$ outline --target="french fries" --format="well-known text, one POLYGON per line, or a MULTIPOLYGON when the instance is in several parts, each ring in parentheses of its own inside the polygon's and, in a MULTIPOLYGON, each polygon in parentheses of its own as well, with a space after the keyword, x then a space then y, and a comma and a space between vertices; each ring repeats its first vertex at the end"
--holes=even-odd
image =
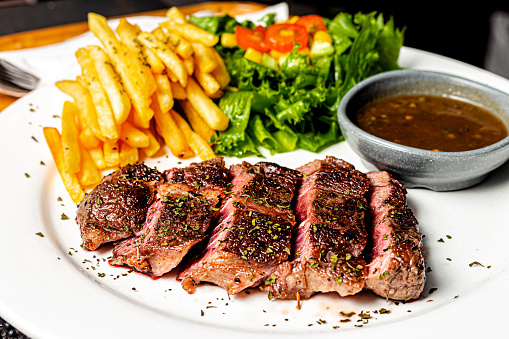
POLYGON ((231 80, 230 74, 228 72, 224 61, 220 55, 216 50, 212 48, 211 50, 213 55, 215 56, 217 62, 217 66, 212 72, 213 75, 220 86, 220 89, 224 90, 229 84, 231 80))
POLYGON ((195 62, 198 68, 207 73, 212 71, 218 67, 218 63, 215 55, 212 50, 213 48, 205 45, 201 43, 193 43, 192 45, 193 47, 195 62))
POLYGON ((97 169, 100 170, 104 169, 107 167, 106 162, 101 144, 100 146, 93 148, 92 148, 88 150, 91 157, 97 169))
POLYGON ((94 161, 87 150, 82 147, 80 148, 81 158, 81 165, 79 173, 77 174, 79 182, 82 187, 94 186, 100 183, 102 177, 98 169, 95 165, 94 161))
POLYGON ((191 128, 185 119, 172 109, 170 113, 173 119, 176 123, 184 136, 188 144, 192 151, 196 154, 203 160, 209 160, 215 157, 215 155, 211 147, 208 142, 195 132, 191 128))
POLYGON ((75 80, 63 80, 56 83, 56 86, 63 92, 73 97, 74 102, 77 106, 79 111, 78 120, 83 129, 90 129, 97 138, 104 141, 104 137, 101 133, 97 117, 97 112, 89 92, 85 86, 80 83, 82 82, 79 79, 75 80))
POLYGON ((121 140, 123 144, 127 144, 134 148, 141 148, 148 147, 150 142, 149 136, 147 135, 141 130, 132 125, 128 122, 123 124, 121 134, 120 140, 121 140))
POLYGON ((108 25, 105 17, 94 13, 89 13, 88 18, 89 28, 101 42, 111 59, 113 66, 119 74, 127 92, 128 92, 136 111, 139 116, 141 121, 149 121, 153 116, 153 112, 150 107, 152 94, 156 91, 156 85, 151 72, 147 72, 142 60, 136 55, 134 50, 130 49, 121 41, 117 38, 115 34, 108 25))
POLYGON ((228 129, 229 119, 225 113, 215 104, 211 98, 207 96, 203 90, 193 78, 189 78, 188 85, 186 88, 187 99, 198 113, 212 129, 222 131, 228 129))
POLYGON ((216 133, 203 119, 196 111, 190 103, 186 100, 179 100, 179 103, 185 114, 193 130, 203 138, 204 140, 209 141, 214 134, 216 133))
POLYGON ((62 141, 60 132, 55 127, 44 127, 43 132, 47 143, 55 163, 64 185, 74 203, 78 203, 86 196, 75 173, 70 172, 65 166, 65 162, 64 157, 62 141))
POLYGON ((215 132, 228 128, 229 120, 213 100, 220 98, 230 82, 230 78, 223 60, 213 46, 219 41, 218 37, 190 23, 177 7, 171 7, 167 13, 168 20, 150 32, 144 31, 124 18, 120 19, 118 26, 113 30, 103 16, 93 13, 88 14, 89 28, 101 43, 80 48, 75 53, 82 72, 73 80, 57 81, 56 86, 73 99, 64 103, 62 110, 62 133, 53 127, 44 127, 45 137, 65 186, 73 201, 77 203, 83 199, 86 190, 100 183, 103 171, 142 161, 144 157, 156 157, 165 145, 173 155, 181 159, 197 156, 204 160, 215 157, 210 141, 215 132))
POLYGON ((186 69, 182 60, 168 47, 161 41, 155 37, 152 33, 146 32, 141 32, 138 36, 139 41, 145 46, 154 52, 163 62, 166 66, 167 70, 172 73, 175 74, 180 84, 184 87, 187 85, 188 75, 186 69))
POLYGON ((172 89, 169 78, 166 74, 159 74, 155 75, 157 86, 156 94, 157 96, 161 111, 165 112, 170 110, 174 104, 174 100, 173 96, 172 89))
POLYGON ((101 140, 95 136, 95 135, 91 129, 87 127, 87 128, 81 130, 79 134, 79 142, 84 148, 89 149, 97 147, 101 144, 101 140))
POLYGON ((208 96, 211 97, 220 90, 220 85, 218 81, 216 79, 211 73, 204 72, 199 68, 201 67, 197 67, 195 71, 195 78, 200 85, 208 96))
POLYGON ((132 164, 138 162, 139 158, 139 152, 137 148, 131 146, 127 143, 126 142, 122 142, 119 154, 119 158, 120 166, 124 166, 128 164, 132 164))
POLYGON ((166 29, 171 32, 179 35, 191 42, 197 42, 202 43, 207 46, 213 46, 218 43, 219 37, 204 30, 188 22, 182 23, 170 21, 160 23, 160 26, 166 29))
POLYGON ((106 53, 98 46, 88 46, 87 50, 94 63, 97 73, 101 75, 99 80, 106 93, 117 125, 123 123, 127 118, 131 109, 131 104, 130 99, 125 92, 124 88, 116 72, 113 68, 110 60, 106 53))
POLYGON ((72 173, 76 173, 80 171, 81 161, 79 141, 79 134, 77 122, 77 108, 75 104, 69 101, 65 101, 62 112, 62 133, 61 137, 63 148, 65 166, 68 171, 72 173))
POLYGON ((88 50, 85 48, 81 48, 75 53, 82 70, 86 85, 89 91, 96 108, 99 126, 102 135, 109 139, 114 140, 118 139, 118 132, 113 113, 105 90, 102 86, 99 80, 99 75, 92 59, 89 54, 88 50))
MULTIPOLYGON (((170 150, 173 155, 179 158, 185 158, 190 157, 191 150, 188 145, 182 132, 174 120, 170 112, 163 112, 159 109, 159 105, 156 103, 154 103, 153 108, 155 113, 154 116, 158 133, 162 136, 170 150)), ((156 97, 154 101, 158 101, 156 97)))
POLYGON ((187 96, 186 89, 180 85, 180 83, 172 81, 171 80, 170 84, 172 92, 174 99, 181 100, 187 99, 187 96))
POLYGON ((155 155, 161 148, 161 146, 156 135, 152 131, 150 128, 142 131, 149 137, 149 144, 147 147, 143 147, 141 148, 143 152, 147 157, 151 157, 155 155))
POLYGON ((182 13, 178 7, 172 6, 166 13, 166 17, 171 21, 183 24, 187 22, 186 16, 182 13))
POLYGON ((107 140, 103 145, 103 153, 105 161, 107 167, 115 167, 119 165, 120 161, 119 149, 119 145, 118 141, 107 140))

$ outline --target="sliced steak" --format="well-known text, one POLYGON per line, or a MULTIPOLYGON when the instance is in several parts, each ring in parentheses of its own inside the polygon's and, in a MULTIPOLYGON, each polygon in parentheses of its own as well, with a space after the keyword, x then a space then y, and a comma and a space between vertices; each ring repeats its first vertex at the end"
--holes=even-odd
POLYGON ((370 183, 366 175, 354 169, 353 165, 333 157, 326 157, 326 160, 316 160, 298 168, 304 175, 298 194, 296 209, 297 216, 300 223, 296 230, 295 245, 295 260, 281 264, 261 289, 269 292, 269 298, 304 299, 317 292, 336 292, 343 296, 354 294, 362 290, 364 285, 365 262, 360 258, 366 245, 367 239, 364 220, 367 203, 365 196, 370 183))
POLYGON ((228 186, 228 171, 225 167, 222 157, 200 163, 195 163, 185 168, 172 169, 165 172, 166 176, 170 181, 161 185, 158 190, 157 198, 150 208, 146 216, 146 221, 142 229, 134 234, 135 236, 119 243, 115 246, 110 264, 117 266, 128 266, 153 277, 158 277, 168 272, 178 265, 193 246, 207 238, 209 226, 217 222, 221 202, 228 186))
POLYGON ((422 236, 418 229, 418 223, 411 209, 407 206, 406 191, 405 186, 385 171, 366 173, 372 183, 369 190, 371 218, 370 224, 373 245, 366 279, 366 287, 382 297, 399 300, 416 299, 423 290, 425 282, 425 265, 421 250, 421 242, 422 236))
POLYGON ((220 212, 220 223, 215 229, 206 247, 177 277, 182 283, 183 288, 190 293, 195 292, 195 286, 201 282, 208 282, 223 287, 230 294, 235 294, 249 287, 258 285, 282 262, 287 260, 291 251, 291 242, 292 232, 295 222, 292 206, 296 185, 301 175, 296 171, 272 163, 262 162, 252 165, 245 162, 229 168, 232 179, 231 192, 220 212))
POLYGON ((76 220, 80 228, 82 240, 82 247, 87 250, 95 250, 102 244, 119 240, 130 237, 142 228, 149 206, 153 203, 158 185, 164 181, 161 173, 155 169, 150 168, 143 164, 127 165, 104 177, 99 185, 94 188, 80 203, 78 207, 76 220))

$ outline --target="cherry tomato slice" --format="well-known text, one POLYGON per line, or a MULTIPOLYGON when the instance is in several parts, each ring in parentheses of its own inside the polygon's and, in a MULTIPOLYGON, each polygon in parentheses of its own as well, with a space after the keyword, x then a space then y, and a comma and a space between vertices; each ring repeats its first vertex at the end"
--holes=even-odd
POLYGON ((265 30, 262 26, 258 26, 254 29, 250 29, 239 25, 240 26, 236 26, 235 32, 235 36, 238 44, 241 48, 245 49, 252 48, 262 53, 265 53, 269 51, 269 49, 266 45, 265 40, 265 30))
POLYGON ((294 24, 284 24, 275 24, 267 28, 266 33, 266 43, 269 48, 282 53, 286 53, 292 51, 295 42, 300 45, 299 51, 307 47, 309 38, 308 33, 304 27, 294 24))
POLYGON ((313 34, 318 31, 327 31, 327 28, 325 23, 322 17, 318 15, 307 15, 299 18, 295 23, 297 25, 301 26, 305 28, 309 34, 313 34))

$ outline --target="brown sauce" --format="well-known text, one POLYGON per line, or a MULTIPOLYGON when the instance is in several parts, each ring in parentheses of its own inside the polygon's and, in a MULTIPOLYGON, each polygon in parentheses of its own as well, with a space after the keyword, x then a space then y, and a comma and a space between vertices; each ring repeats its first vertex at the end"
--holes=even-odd
POLYGON ((436 151, 455 152, 472 150, 488 146, 501 140, 508 136, 508 130, 504 123, 493 114, 482 108, 469 103, 446 97, 419 95, 402 95, 398 96, 380 99, 369 103, 360 109, 356 116, 356 124, 363 130, 380 138, 400 144, 417 148, 436 151))

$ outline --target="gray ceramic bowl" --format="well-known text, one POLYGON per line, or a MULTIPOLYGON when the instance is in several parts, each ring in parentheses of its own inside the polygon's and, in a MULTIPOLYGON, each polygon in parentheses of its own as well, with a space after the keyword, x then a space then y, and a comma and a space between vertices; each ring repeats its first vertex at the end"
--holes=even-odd
POLYGON ((482 84, 459 77, 437 72, 417 70, 399 70, 387 72, 370 77, 354 86, 341 101, 338 113, 338 117, 342 132, 349 145, 361 158, 366 166, 371 170, 386 170, 402 181, 408 187, 423 187, 438 191, 447 191, 467 188, 484 180, 490 172, 503 164, 509 157, 509 137, 489 146, 476 150, 461 152, 436 152, 400 145, 374 136, 362 130, 354 124, 352 118, 359 108, 371 101, 380 98, 403 94, 421 94, 445 96, 468 101, 489 110, 509 126, 509 95, 505 93, 482 84))

